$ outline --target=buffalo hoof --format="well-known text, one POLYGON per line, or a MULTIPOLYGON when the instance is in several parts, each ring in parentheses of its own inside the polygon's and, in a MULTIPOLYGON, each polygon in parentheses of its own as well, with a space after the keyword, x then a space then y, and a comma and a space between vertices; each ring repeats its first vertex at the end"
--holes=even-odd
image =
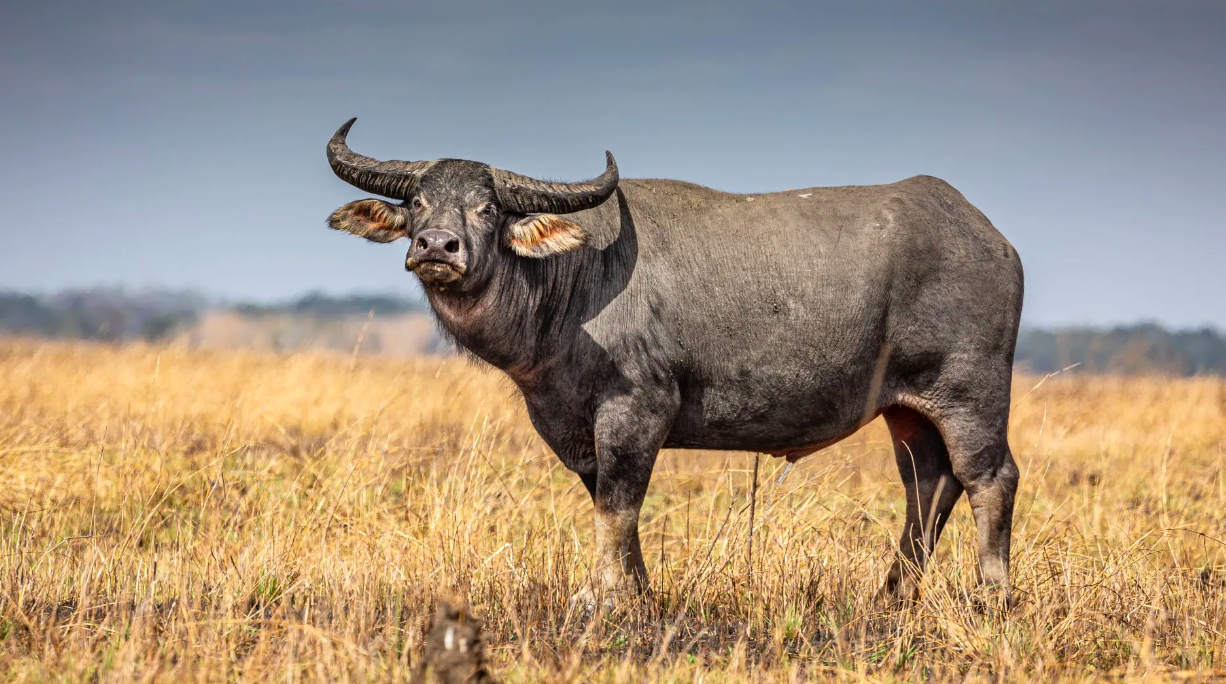
POLYGON ((589 619, 596 615, 614 611, 619 603, 614 593, 595 590, 588 585, 570 597, 569 604, 571 612, 576 614, 583 619, 589 619))
POLYGON ((887 576, 886 580, 874 597, 874 604, 881 606, 893 608, 902 608, 918 602, 920 595, 920 579, 915 573, 902 570, 896 565, 887 576))
POLYGON ((597 615, 605 615, 619 610, 623 610, 642 601, 644 594, 631 588, 624 587, 602 588, 589 585, 572 595, 569 601, 570 610, 585 619, 597 615))
POLYGON ((977 613, 988 615, 1002 615, 1012 610, 1017 604, 1016 600, 1009 587, 996 584, 982 584, 973 591, 971 597, 972 606, 977 613))
POLYGON ((892 585, 888 583, 882 586, 874 596, 874 605, 892 609, 901 609, 915 604, 919 601, 920 593, 917 584, 913 582, 899 582, 892 585))

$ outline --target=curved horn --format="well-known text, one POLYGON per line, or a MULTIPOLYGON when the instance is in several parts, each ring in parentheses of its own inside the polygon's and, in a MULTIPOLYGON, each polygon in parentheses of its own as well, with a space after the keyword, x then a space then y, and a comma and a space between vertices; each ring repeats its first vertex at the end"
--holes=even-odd
POLYGON ((357 118, 352 118, 339 128, 328 143, 327 154, 330 166, 339 178, 365 191, 386 197, 398 199, 409 199, 415 191, 419 180, 424 173, 434 162, 379 161, 353 152, 346 145, 346 136, 357 118))
POLYGON ((506 209, 520 213, 551 213, 566 214, 593 208, 604 202, 616 190, 619 179, 618 168, 611 152, 606 152, 607 163, 606 170, 598 177, 590 181, 570 183, 547 182, 500 169, 492 169, 498 199, 506 209))

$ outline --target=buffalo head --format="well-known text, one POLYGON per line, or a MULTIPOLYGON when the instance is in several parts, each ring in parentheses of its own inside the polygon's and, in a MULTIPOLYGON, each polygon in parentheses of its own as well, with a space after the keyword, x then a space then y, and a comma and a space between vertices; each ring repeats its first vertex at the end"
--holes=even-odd
POLYGON ((331 138, 326 151, 332 169, 343 180, 363 190, 395 200, 365 199, 346 204, 329 216, 328 226, 383 243, 407 237, 411 245, 405 260, 406 269, 415 272, 428 287, 464 289, 469 283, 477 282, 501 249, 522 257, 543 258, 582 246, 588 237, 580 225, 559 216, 599 206, 617 189, 618 170, 612 154, 608 152, 605 173, 588 182, 560 183, 542 181, 470 161, 451 159, 428 161, 380 161, 351 152, 345 141, 354 119, 349 120, 331 138))

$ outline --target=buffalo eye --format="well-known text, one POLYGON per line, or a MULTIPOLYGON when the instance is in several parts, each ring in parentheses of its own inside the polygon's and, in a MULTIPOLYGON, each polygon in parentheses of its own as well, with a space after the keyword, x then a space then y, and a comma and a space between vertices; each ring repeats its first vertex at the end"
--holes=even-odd
POLYGON ((421 209, 423 205, 422 199, 418 197, 412 200, 412 205, 414 209, 421 209))
POLYGON ((486 204, 480 209, 479 214, 484 217, 492 217, 496 215, 497 211, 496 207, 492 204, 486 204))

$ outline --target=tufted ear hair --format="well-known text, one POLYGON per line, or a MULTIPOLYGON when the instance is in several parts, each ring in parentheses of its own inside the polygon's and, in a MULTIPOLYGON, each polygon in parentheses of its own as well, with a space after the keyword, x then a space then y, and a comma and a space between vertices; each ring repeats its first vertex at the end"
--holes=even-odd
POLYGON ((551 214, 540 214, 525 217, 510 226, 507 233, 507 243, 514 252, 521 256, 535 258, 544 258, 580 247, 586 243, 587 233, 581 226, 559 216, 551 214))
POLYGON ((376 199, 365 199, 349 203, 334 211, 328 219, 329 227, 354 234, 374 242, 387 243, 407 236, 408 216, 405 207, 376 199))

